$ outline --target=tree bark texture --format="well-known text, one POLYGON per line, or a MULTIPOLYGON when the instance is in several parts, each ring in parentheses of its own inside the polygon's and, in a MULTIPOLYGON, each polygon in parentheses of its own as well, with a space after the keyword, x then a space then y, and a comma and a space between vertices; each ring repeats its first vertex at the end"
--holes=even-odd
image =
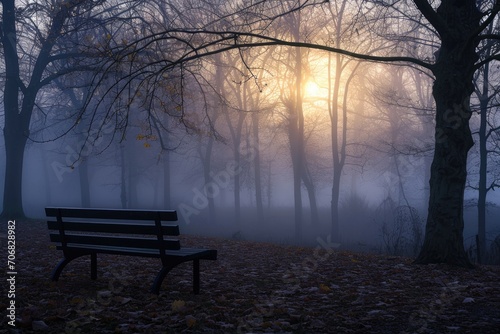
POLYGON ((5 147, 6 151, 5 160, 6 164, 3 206, 3 216, 8 219, 19 218, 25 217, 22 202, 22 180, 24 153, 29 129, 29 118, 25 114, 19 112, 19 63, 17 53, 17 42, 15 22, 16 19, 14 1, 2 1, 3 8, 2 19, 2 44, 4 52, 5 66, 6 71, 5 76, 4 102, 5 122, 3 132, 5 140, 5 147))
POLYGON ((469 122, 471 116, 470 97, 473 92, 473 81, 474 65, 478 58, 476 51, 476 44, 473 40, 475 31, 479 28, 479 13, 473 1, 444 0, 437 11, 438 17, 447 29, 440 31, 442 44, 437 54, 437 60, 433 70, 435 77, 433 92, 436 104, 436 125, 434 158, 431 166, 430 195, 425 237, 424 243, 420 253, 415 262, 423 264, 430 263, 445 263, 467 267, 472 267, 465 251, 463 243, 463 204, 467 173, 467 153, 473 145, 469 122))

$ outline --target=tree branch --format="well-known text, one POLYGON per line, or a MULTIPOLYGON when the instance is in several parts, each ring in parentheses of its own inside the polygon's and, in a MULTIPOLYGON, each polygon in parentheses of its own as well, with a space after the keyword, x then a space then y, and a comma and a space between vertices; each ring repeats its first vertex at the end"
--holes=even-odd
POLYGON ((500 61, 500 54, 496 54, 490 57, 486 58, 480 62, 478 63, 473 67, 474 71, 478 70, 480 68, 484 65, 490 62, 495 60, 500 61))
POLYGON ((471 37, 473 37, 477 36, 484 30, 492 23, 496 16, 500 11, 500 1, 496 0, 494 5, 490 12, 488 17, 483 21, 478 29, 473 33, 471 37))
POLYGON ((441 17, 440 17, 427 0, 413 0, 415 5, 429 22, 437 31, 441 37, 445 37, 449 35, 449 31, 448 27, 441 17))
POLYGON ((319 50, 336 53, 362 60, 377 62, 405 62, 412 63, 433 71, 434 65, 413 57, 399 56, 378 56, 353 52, 338 48, 313 43, 289 41, 257 34, 250 33, 230 32, 224 32, 224 33, 212 31, 188 30, 174 30, 167 32, 170 34, 182 33, 196 35, 194 34, 219 35, 221 40, 213 41, 209 45, 214 45, 220 41, 224 41, 233 40, 234 42, 218 49, 199 53, 199 51, 206 48, 206 45, 202 45, 188 53, 194 52, 197 54, 190 56, 187 54, 183 57, 174 63, 184 62, 235 49, 270 46, 285 46, 298 47, 319 50), (260 41, 239 43, 240 37, 248 37, 262 40, 260 41), (226 37, 231 35, 231 38, 226 37))

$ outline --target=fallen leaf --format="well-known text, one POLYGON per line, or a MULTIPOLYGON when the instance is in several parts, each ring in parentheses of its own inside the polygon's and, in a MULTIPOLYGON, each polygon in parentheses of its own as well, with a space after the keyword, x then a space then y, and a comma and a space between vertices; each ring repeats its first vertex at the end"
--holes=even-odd
POLYGON ((172 302, 171 308, 173 312, 180 312, 184 310, 185 308, 185 301, 181 300, 176 300, 172 302))
POLYGON ((331 288, 324 284, 320 284, 320 290, 323 292, 331 292, 331 288))
POLYGON ((189 328, 193 327, 196 323, 196 318, 191 315, 187 315, 185 319, 186 319, 186 321, 188 328, 189 328))

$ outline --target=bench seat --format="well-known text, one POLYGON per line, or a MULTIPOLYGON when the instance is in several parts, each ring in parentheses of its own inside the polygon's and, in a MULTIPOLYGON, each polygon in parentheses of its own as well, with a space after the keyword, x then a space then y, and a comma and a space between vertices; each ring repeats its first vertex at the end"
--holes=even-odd
MULTIPOLYGON (((162 257, 161 251, 156 249, 134 248, 127 248, 116 246, 90 245, 85 244, 67 243, 66 250, 85 253, 88 255, 95 252, 96 253, 120 255, 140 256, 158 258, 162 257)), ((170 250, 165 252, 165 256, 168 258, 177 259, 183 259, 183 262, 193 260, 197 258, 211 260, 216 260, 217 256, 217 251, 213 250, 193 248, 182 248, 178 250, 170 250)), ((66 248, 60 245, 55 248, 62 251, 66 248)))

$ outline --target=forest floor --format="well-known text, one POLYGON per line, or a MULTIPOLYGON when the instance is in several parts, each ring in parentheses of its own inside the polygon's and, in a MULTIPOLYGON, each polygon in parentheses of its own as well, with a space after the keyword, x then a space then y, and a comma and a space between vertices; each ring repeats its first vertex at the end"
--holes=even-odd
MULTIPOLYGON (((183 246, 212 248, 218 250, 218 261, 201 261, 201 294, 192 294, 192 263, 182 264, 167 275, 158 296, 149 293, 149 288, 160 267, 158 259, 105 255, 98 255, 98 280, 90 280, 88 259, 77 259, 67 266, 58 282, 50 282, 49 275, 62 256, 49 241, 45 222, 16 223, 16 266, 15 299, 17 322, 15 327, 9 326, 4 314, 0 333, 27 333, 36 332, 59 333, 497 333, 500 326, 500 267, 482 265, 470 270, 441 265, 411 265, 411 259, 340 251, 330 247, 327 239, 319 240, 316 248, 295 247, 245 241, 189 236, 183 238, 183 246)), ((0 304, 3 315, 8 305, 7 291, 3 288, 0 304)), ((2 262, 6 262, 5 230, 2 231, 2 262)))

